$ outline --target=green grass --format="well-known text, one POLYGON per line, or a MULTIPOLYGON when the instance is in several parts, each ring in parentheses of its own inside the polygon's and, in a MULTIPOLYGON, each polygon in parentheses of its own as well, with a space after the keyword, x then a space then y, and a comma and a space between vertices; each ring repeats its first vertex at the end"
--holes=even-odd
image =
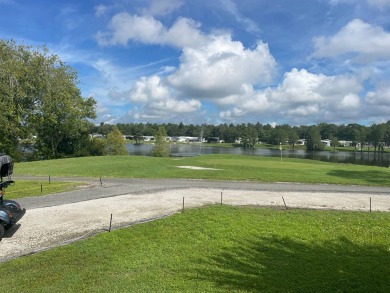
POLYGON ((138 156, 113 156, 77 158, 19 163, 15 164, 14 173, 20 175, 64 176, 111 177, 134 178, 185 178, 219 180, 239 180, 265 182, 292 182, 363 185, 382 186, 390 186, 390 169, 381 167, 331 163, 311 160, 254 156, 232 155, 202 155, 202 156, 179 158, 161 158, 138 156), (184 165, 213 168, 220 170, 201 170, 181 169, 176 167, 184 165))
POLYGON ((0 264, 0 273, 2 277, 2 288, 9 292, 256 292, 390 292, 390 217, 389 213, 374 213, 296 210, 283 210, 247 207, 209 206, 204 208, 192 209, 160 220, 100 234, 93 238, 0 264))
POLYGON ((16 180, 14 185, 10 186, 6 189, 4 199, 16 199, 25 197, 38 196, 74 190, 85 184, 80 182, 52 182, 37 180, 16 180))

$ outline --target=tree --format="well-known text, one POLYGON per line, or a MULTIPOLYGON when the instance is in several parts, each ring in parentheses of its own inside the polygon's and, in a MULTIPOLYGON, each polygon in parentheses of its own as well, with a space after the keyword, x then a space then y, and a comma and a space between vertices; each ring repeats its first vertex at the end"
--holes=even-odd
POLYGON ((280 126, 276 126, 271 133, 271 140, 274 145, 284 145, 288 139, 290 128, 285 126, 287 125, 282 125, 280 126))
POLYGON ((298 134, 296 130, 297 129, 292 128, 289 133, 289 137, 288 138, 291 145, 292 143, 293 149, 294 151, 295 149, 295 145, 297 142, 299 138, 298 134))
POLYGON ((81 147, 79 142, 84 140, 88 137, 89 123, 86 119, 95 117, 94 107, 96 102, 92 98, 82 99, 80 91, 76 86, 77 82, 77 74, 69 67, 58 61, 56 57, 52 57, 52 66, 47 73, 47 77, 48 88, 43 94, 39 101, 39 106, 36 110, 35 126, 37 135, 37 145, 39 149, 39 153, 46 158, 54 158, 72 156, 79 151, 81 147))
POLYGON ((0 130, 0 151, 8 154, 17 159, 18 155, 17 150, 19 141, 26 139, 31 132, 28 128, 29 124, 27 123, 32 114, 30 110, 34 106, 33 97, 35 95, 34 84, 38 76, 31 74, 35 69, 31 61, 33 57, 27 46, 17 46, 15 42, 11 41, 7 42, 0 40, 0 107, 1 111, 0 120, 1 125, 0 130))
POLYGON ((115 128, 107 135, 106 144, 106 154, 109 155, 124 155, 128 154, 128 152, 126 148, 126 142, 122 134, 117 127, 113 127, 115 128))
POLYGON ((330 135, 329 138, 330 142, 330 146, 333 147, 333 151, 336 151, 336 147, 338 147, 339 143, 338 139, 336 139, 338 138, 332 135, 330 135))
POLYGON ((155 135, 155 144, 153 150, 153 156, 158 157, 168 157, 170 154, 169 145, 167 141, 166 140, 166 131, 164 127, 162 126, 161 125, 158 129, 157 133, 155 135))
POLYGON ((73 156, 77 153, 82 153, 83 146, 88 139, 90 124, 87 119, 95 117, 95 102, 92 97, 85 99, 81 97, 80 91, 77 87, 78 82, 76 73, 73 69, 66 65, 55 55, 50 55, 46 47, 34 50, 30 47, 19 45, 12 41, 6 42, 0 40, 0 89, 2 116, 7 122, 1 121, 2 125, 0 132, 1 139, 0 150, 16 156, 19 142, 33 136, 37 137, 34 145, 38 156, 42 158, 55 158, 69 156, 73 156))
POLYGON ((106 155, 106 140, 101 138, 91 138, 88 143, 88 145, 86 149, 85 148, 85 153, 82 153, 81 156, 102 156, 106 155))
POLYGON ((258 134, 255 128, 253 127, 246 127, 243 132, 241 137, 242 143, 244 148, 254 148, 254 147, 258 141, 258 134))
POLYGON ((384 144, 385 142, 386 146, 389 146, 390 145, 390 121, 389 121, 385 124, 384 125, 385 130, 384 137, 384 144))
POLYGON ((307 150, 312 151, 319 151, 324 150, 325 146, 321 141, 321 138, 320 133, 317 127, 315 126, 311 126, 307 134, 306 141, 306 146, 307 150))
POLYGON ((381 148, 383 152, 382 142, 383 143, 385 132, 385 125, 383 124, 373 124, 370 128, 371 131, 370 132, 369 139, 372 144, 373 144, 374 148, 374 152, 380 151, 379 148, 381 148))
POLYGON ((321 123, 317 125, 317 126, 319 130, 321 138, 324 139, 330 139, 330 138, 335 136, 337 131, 337 126, 334 124, 321 123))

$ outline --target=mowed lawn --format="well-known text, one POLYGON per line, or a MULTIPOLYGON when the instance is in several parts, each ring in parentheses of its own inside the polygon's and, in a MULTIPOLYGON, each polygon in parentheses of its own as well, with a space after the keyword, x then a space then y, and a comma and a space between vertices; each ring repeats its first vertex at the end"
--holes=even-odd
MULTIPOLYGON (((296 209, 285 210, 254 207, 236 207, 215 205, 201 208, 189 209, 169 217, 150 222, 99 234, 91 238, 39 253, 0 263, 0 273, 4 276, 1 288, 6 292, 339 292, 390 292, 390 212, 375 212, 371 213, 296 209)), ((187 178, 217 180, 240 180, 264 182, 293 182, 390 186, 390 173, 388 168, 328 163, 324 162, 296 159, 224 155, 208 155, 188 158, 161 158, 130 156, 94 157, 20 163, 15 164, 14 173, 18 175, 63 176, 140 178, 187 178), (182 169, 178 166, 193 166, 212 169, 208 170, 182 169)))
POLYGON ((381 167, 330 163, 318 161, 300 159, 234 155, 202 155, 202 156, 179 158, 161 158, 141 156, 113 156, 76 158, 31 162, 16 163, 14 173, 18 175, 67 176, 108 177, 137 178, 185 178, 219 180, 238 180, 266 182, 294 182, 363 185, 390 186, 390 169, 381 167), (215 169, 213 170, 198 170, 177 168, 180 166, 192 166, 215 169))
POLYGON ((373 213, 302 210, 285 210, 249 207, 234 207, 215 205, 186 211, 160 220, 100 234, 92 238, 0 264, 0 273, 3 277, 1 287, 4 292, 390 292, 390 213, 373 213))

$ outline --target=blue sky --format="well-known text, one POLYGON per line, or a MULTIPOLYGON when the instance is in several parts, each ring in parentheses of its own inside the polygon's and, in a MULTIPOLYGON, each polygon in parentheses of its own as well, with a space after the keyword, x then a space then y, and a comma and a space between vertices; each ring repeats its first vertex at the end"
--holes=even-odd
POLYGON ((93 96, 97 103, 97 123, 130 123, 134 122, 202 124, 237 123, 263 123, 299 125, 309 125, 323 122, 341 124, 356 123, 369 125, 390 120, 390 0, 152 0, 84 1, 0 0, 0 38, 36 47, 46 45, 50 51, 77 70, 83 97, 93 96))

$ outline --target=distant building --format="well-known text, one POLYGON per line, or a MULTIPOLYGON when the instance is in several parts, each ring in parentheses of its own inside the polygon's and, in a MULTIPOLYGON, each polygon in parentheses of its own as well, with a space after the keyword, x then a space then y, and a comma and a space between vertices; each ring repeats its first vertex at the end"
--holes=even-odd
POLYGON ((105 137, 101 134, 97 133, 92 133, 94 134, 90 134, 90 138, 103 138, 105 137))
POLYGON ((353 146, 353 142, 352 141, 340 140, 339 143, 340 146, 346 147, 353 146))
POLYGON ((144 141, 148 142, 153 141, 155 141, 155 137, 153 136, 143 136, 144 140, 144 141))
POLYGON ((207 140, 208 143, 219 143, 220 141, 219 137, 209 137, 207 140))

